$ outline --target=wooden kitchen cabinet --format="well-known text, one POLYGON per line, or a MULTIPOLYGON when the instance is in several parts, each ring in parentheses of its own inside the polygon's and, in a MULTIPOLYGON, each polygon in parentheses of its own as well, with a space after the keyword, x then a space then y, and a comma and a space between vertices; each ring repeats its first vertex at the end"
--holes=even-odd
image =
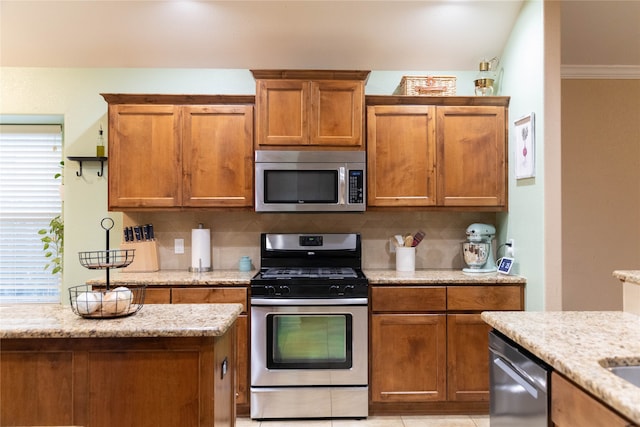
POLYGON ((437 168, 438 204, 442 206, 479 206, 506 207, 507 184, 507 113, 505 107, 483 106, 439 106, 437 110, 436 128, 437 150, 437 168))
POLYGON ((425 413, 463 413, 488 411, 489 395, 488 333, 492 328, 481 320, 480 313, 485 310, 522 310, 524 306, 524 287, 519 285, 416 285, 371 285, 371 340, 370 361, 371 413, 376 414, 393 414, 410 412, 425 413))
POLYGON ((364 150, 364 87, 369 71, 271 70, 252 70, 256 83, 256 149, 339 149, 364 150))
POLYGON ((182 205, 188 207, 240 207, 253 206, 253 105, 204 105, 183 107, 183 137, 182 156, 183 198, 182 205))
POLYGON ((367 110, 367 144, 368 162, 367 167, 368 183, 367 205, 372 206, 432 206, 436 204, 436 175, 435 106, 369 106, 367 110))
POLYGON ((470 208, 494 211, 501 211, 507 209, 507 129, 508 123, 507 110, 509 97, 471 97, 367 96, 368 205, 374 207, 425 207, 470 208))
POLYGON ((519 311, 524 309, 524 288, 519 285, 471 285, 467 286, 448 286, 447 291, 447 373, 448 382, 447 391, 449 401, 466 401, 489 402, 489 390, 488 333, 492 328, 480 318, 480 312, 485 311, 501 311, 506 310, 519 311))
POLYGON ((0 369, 2 398, 0 402, 0 426, 65 426, 78 425, 95 427, 136 426, 172 427, 179 426, 199 426, 230 427, 235 425, 235 408, 232 394, 235 366, 227 362, 234 357, 235 326, 223 335, 216 337, 70 338, 32 338, 3 340, 0 369))
POLYGON ((372 402, 388 402, 405 403, 439 401, 446 400, 446 316, 444 312, 446 305, 445 288, 373 287, 372 293, 371 336, 371 371, 370 382, 372 402))
POLYGON ((248 292, 246 288, 242 287, 223 287, 216 286, 212 287, 195 287, 179 288, 177 287, 172 289, 172 303, 176 304, 211 303, 238 303, 243 305, 243 309, 236 321, 237 345, 236 358, 237 374, 236 397, 236 404, 241 405, 249 405, 249 400, 250 382, 249 375, 249 340, 248 303, 248 292))
POLYGON ((480 319, 479 314, 447 314, 447 377, 448 381, 447 398, 451 401, 489 401, 489 367, 487 350, 488 346, 488 333, 492 328, 480 319))
POLYGON ((145 295, 144 304, 171 304, 171 289, 167 287, 168 288, 155 288, 147 287, 145 290, 145 295))
POLYGON ((604 404, 584 391, 576 385, 556 372, 553 372, 551 378, 551 402, 550 415, 553 426, 558 427, 587 426, 616 427, 632 427, 636 425, 615 412, 604 404))
POLYGON ((169 208, 180 206, 182 201, 181 186, 181 158, 180 109, 173 105, 118 105, 109 105, 108 154, 109 159, 108 182, 108 198, 109 210, 131 208, 169 208))
POLYGON ((152 209, 249 207, 253 206, 253 104, 253 97, 232 96, 140 95, 102 94, 109 104, 109 177, 109 210, 137 210, 152 209))

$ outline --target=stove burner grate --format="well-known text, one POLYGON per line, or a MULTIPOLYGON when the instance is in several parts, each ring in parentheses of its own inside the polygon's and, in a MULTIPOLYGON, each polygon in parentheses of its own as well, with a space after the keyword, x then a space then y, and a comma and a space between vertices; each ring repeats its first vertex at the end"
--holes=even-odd
POLYGON ((340 279, 357 278, 358 276, 355 270, 349 267, 331 267, 309 268, 304 267, 300 268, 279 268, 268 268, 262 275, 262 279, 305 278, 319 278, 340 279))

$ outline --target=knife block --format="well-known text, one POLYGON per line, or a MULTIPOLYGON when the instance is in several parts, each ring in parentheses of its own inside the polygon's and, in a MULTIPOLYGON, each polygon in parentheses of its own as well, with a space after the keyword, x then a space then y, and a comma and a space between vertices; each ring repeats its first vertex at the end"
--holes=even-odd
POLYGON ((132 263, 120 271, 129 272, 154 272, 159 270, 157 240, 148 240, 150 241, 130 242, 121 242, 121 249, 135 249, 134 257, 132 263))

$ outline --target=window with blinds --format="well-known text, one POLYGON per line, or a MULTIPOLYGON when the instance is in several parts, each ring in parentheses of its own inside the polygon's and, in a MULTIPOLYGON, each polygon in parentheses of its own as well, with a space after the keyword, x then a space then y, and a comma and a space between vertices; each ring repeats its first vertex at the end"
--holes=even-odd
POLYGON ((51 262, 52 257, 46 258, 43 249, 42 235, 37 232, 42 229, 49 229, 49 222, 62 212, 62 203, 60 195, 61 178, 55 178, 55 174, 61 174, 62 146, 62 131, 60 125, 0 125, 0 303, 33 302, 60 302, 60 274, 52 274, 52 266, 45 270, 45 265, 51 262))

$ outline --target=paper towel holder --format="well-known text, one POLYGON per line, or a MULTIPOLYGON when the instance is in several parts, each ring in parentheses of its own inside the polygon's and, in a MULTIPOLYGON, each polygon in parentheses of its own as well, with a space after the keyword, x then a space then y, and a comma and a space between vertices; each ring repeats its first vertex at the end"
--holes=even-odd
MULTIPOLYGON (((198 259, 198 265, 197 267, 193 266, 193 265, 189 267, 188 271, 190 272, 199 273, 204 272, 208 272, 212 271, 212 266, 210 265, 206 267, 203 267, 202 264, 203 264, 202 259, 198 259)), ((204 227, 202 223, 198 223, 198 229, 203 229, 204 227)), ((193 241, 192 243, 192 251, 193 249, 193 241)), ((192 265, 193 263, 193 258, 192 260, 192 265)))

